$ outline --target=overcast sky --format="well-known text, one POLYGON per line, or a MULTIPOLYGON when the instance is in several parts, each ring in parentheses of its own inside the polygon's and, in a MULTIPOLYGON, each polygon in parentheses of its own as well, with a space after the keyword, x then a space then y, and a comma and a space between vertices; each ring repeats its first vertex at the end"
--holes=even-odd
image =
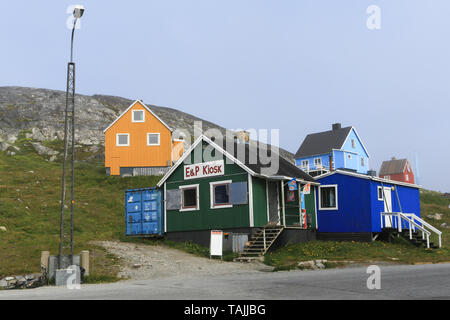
MULTIPOLYGON (((343 126, 354 125, 368 150, 371 167, 379 172, 382 161, 393 157, 408 157, 415 168, 415 155, 419 159, 420 183, 426 188, 450 192, 450 87, 450 0, 399 0, 393 1, 367 0, 284 0, 280 1, 246 0, 183 0, 137 1, 86 0, 81 2, 87 9, 80 28, 76 33, 75 58, 77 65, 77 92, 81 94, 107 94, 142 100, 150 104, 173 107, 230 128, 280 128, 280 146, 295 153, 306 134, 330 129, 333 122, 341 122, 343 126), (370 16, 366 11, 370 5, 377 5, 381 11, 381 29, 370 30, 365 24, 370 16)), ((0 86, 22 86, 65 90, 66 64, 69 58, 70 31, 66 27, 68 6, 78 2, 46 0, 34 1, 4 0, 0 22, 0 86)))

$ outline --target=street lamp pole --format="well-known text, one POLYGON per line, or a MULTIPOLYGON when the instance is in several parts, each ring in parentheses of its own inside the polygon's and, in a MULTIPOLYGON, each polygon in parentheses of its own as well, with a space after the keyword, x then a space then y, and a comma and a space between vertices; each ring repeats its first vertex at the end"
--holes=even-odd
POLYGON ((59 245, 58 264, 59 268, 68 267, 63 265, 63 256, 65 247, 69 247, 71 264, 73 264, 73 249, 74 217, 74 173, 75 151, 75 64, 73 61, 73 42, 77 21, 80 19, 84 12, 84 8, 79 5, 75 7, 73 15, 75 17, 72 29, 71 42, 70 62, 68 63, 67 72, 66 95, 65 120, 64 123, 64 149, 62 175, 61 208, 60 206, 60 234, 59 245), (69 140, 71 144, 71 192, 70 215, 70 239, 67 239, 67 228, 65 228, 65 217, 64 213, 65 209, 66 185, 66 172, 69 144, 69 140), (71 132, 71 137, 69 138, 69 129, 71 132))

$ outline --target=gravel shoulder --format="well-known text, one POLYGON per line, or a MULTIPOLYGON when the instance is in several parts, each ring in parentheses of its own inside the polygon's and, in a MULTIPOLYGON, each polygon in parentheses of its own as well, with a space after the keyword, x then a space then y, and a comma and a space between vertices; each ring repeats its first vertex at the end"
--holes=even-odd
POLYGON ((132 280, 138 280, 157 279, 173 277, 179 277, 188 278, 201 275, 209 275, 207 276, 261 272, 269 272, 274 269, 259 262, 246 263, 232 262, 225 262, 216 258, 211 259, 200 257, 172 248, 162 245, 149 245, 134 243, 130 243, 115 241, 98 241, 92 243, 103 247, 110 253, 115 255, 124 261, 117 276, 132 280))

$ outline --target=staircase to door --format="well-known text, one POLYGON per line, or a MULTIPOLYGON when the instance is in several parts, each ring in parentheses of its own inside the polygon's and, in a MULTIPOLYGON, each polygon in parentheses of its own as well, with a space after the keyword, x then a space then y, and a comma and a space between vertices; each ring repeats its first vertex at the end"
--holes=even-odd
MULTIPOLYGON (((281 233, 283 230, 283 226, 267 226, 261 228, 258 232, 254 234, 252 238, 249 242, 244 248, 243 252, 240 254, 240 258, 248 258, 262 257, 269 249, 281 233)), ((240 259, 238 260, 244 260, 240 259)))
POLYGON ((442 247, 442 232, 431 225, 419 217, 412 213, 392 212, 381 212, 381 226, 383 233, 387 234, 388 238, 395 236, 400 236, 404 238, 414 245, 420 247, 431 248, 436 249, 442 247), (438 245, 437 245, 430 241, 430 237, 432 233, 436 234, 438 238, 438 245))
POLYGON ((411 233, 407 230, 398 231, 398 229, 394 228, 385 228, 384 227, 383 232, 385 234, 384 238, 386 239, 390 239, 399 236, 403 238, 413 245, 417 247, 427 248, 428 247, 432 249, 439 249, 439 245, 437 245, 430 241, 427 245, 427 239, 425 239, 420 231, 412 231, 411 233))

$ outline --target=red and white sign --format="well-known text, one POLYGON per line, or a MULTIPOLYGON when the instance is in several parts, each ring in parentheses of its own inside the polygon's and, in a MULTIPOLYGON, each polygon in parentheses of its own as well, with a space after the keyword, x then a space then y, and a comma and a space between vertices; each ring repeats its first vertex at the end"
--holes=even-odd
POLYGON ((184 166, 184 180, 193 179, 207 177, 224 175, 224 160, 218 160, 214 161, 189 165, 184 166))

